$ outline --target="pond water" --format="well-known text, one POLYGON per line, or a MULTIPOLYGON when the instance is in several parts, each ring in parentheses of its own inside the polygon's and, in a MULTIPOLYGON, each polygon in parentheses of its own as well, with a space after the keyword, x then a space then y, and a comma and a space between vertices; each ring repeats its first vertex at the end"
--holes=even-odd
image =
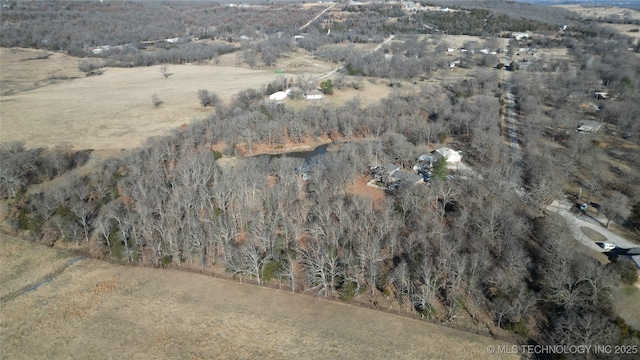
POLYGON ((305 165, 310 164, 314 158, 319 157, 323 155, 327 152, 327 148, 332 144, 328 143, 319 146, 311 150, 303 151, 295 151, 287 152, 276 154, 265 154, 255 155, 256 158, 269 162, 275 158, 285 158, 303 159, 305 165))

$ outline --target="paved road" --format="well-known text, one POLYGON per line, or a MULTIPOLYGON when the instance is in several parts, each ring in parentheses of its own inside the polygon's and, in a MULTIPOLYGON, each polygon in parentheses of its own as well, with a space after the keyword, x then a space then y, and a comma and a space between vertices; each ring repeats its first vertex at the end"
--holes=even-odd
MULTIPOLYGON (((598 224, 594 223, 593 219, 582 219, 577 217, 569 211, 573 205, 569 202, 563 202, 555 200, 551 205, 547 206, 547 210, 558 213, 565 219, 572 234, 578 242, 590 249, 603 253, 606 251, 599 246, 580 229, 583 228, 589 228, 604 236, 607 242, 611 243, 621 248, 638 248, 638 245, 614 233, 598 224)), ((523 166, 522 159, 518 137, 517 124, 517 115, 515 107, 515 98, 511 90, 510 79, 510 73, 505 66, 503 69, 503 81, 505 88, 507 100, 507 110, 506 119, 507 135, 512 152, 512 157, 513 161, 516 166, 523 166)), ((501 42, 503 48, 502 55, 502 62, 506 65, 509 61, 508 56, 508 51, 509 39, 502 39, 501 42)), ((635 262, 637 267, 640 268, 640 255, 629 256, 635 262)), ((526 199, 526 192, 523 192, 521 198, 526 199)), ((521 187, 520 191, 524 191, 521 187)))
POLYGON ((520 147, 518 137, 518 133, 517 129, 516 120, 515 98, 511 90, 511 87, 509 82, 510 78, 510 72, 505 70, 505 86, 507 97, 507 133, 509 141, 510 146, 512 150, 512 158, 515 164, 520 165, 522 162, 522 157, 520 151, 520 147))
MULTIPOLYGON (((518 136, 517 126, 516 122, 517 118, 515 105, 515 97, 511 90, 510 78, 511 74, 507 69, 507 65, 502 68, 503 74, 503 78, 506 94, 507 106, 506 104, 507 112, 506 117, 507 135, 512 152, 512 158, 515 164, 519 166, 522 164, 522 157, 520 151, 518 136)), ((501 43, 503 44, 502 57, 502 63, 505 64, 509 63, 508 54, 509 39, 501 39, 501 43)))
MULTIPOLYGON (((557 213, 565 219, 572 234, 578 242, 590 249, 603 253, 605 250, 598 246, 592 239, 585 235, 581 228, 589 228, 604 236, 607 240, 605 241, 623 248, 633 248, 638 247, 638 245, 620 236, 601 226, 577 217, 569 211, 574 206, 570 202, 554 200, 552 204, 547 206, 547 210, 557 213)), ((640 266, 640 255, 630 256, 639 268, 640 266)))

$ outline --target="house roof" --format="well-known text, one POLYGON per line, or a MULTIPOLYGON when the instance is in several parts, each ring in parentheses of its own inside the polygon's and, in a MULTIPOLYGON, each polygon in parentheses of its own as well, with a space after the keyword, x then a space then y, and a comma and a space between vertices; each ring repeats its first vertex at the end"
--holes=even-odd
POLYGON ((452 149, 446 147, 442 147, 433 151, 432 154, 433 154, 438 157, 444 157, 448 163, 454 163, 459 162, 461 161, 461 157, 460 153, 452 149))
POLYGON ((399 166, 396 165, 392 163, 388 163, 382 166, 381 165, 382 170, 388 173, 389 174, 399 169, 399 166))
POLYGON ((401 170, 395 170, 390 176, 395 179, 404 182, 411 183, 409 184, 414 184, 422 179, 420 176, 412 173, 400 171, 401 170))
POLYGON ((598 121, 590 120, 581 120, 579 124, 576 130, 576 131, 581 132, 593 133, 598 131, 602 125, 602 123, 598 121))
POLYGON ((434 160, 433 156, 425 154, 423 154, 417 159, 420 161, 426 161, 433 162, 434 160))
POLYGON ((279 91, 269 95, 269 99, 278 101, 283 100, 287 97, 287 93, 283 91, 279 91))

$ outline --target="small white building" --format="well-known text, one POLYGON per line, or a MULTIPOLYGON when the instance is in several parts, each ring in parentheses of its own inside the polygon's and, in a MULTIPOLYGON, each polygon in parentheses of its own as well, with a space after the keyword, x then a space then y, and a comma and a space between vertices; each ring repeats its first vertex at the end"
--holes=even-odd
POLYGON ((576 130, 576 132, 589 134, 597 132, 601 127, 602 123, 598 121, 590 120, 581 120, 576 130))
POLYGON ((287 97, 287 93, 283 91, 279 91, 270 95, 269 96, 269 100, 275 101, 279 101, 283 100, 287 97))
POLYGON ((513 37, 517 40, 521 40, 525 38, 529 38, 529 34, 525 32, 514 32, 513 34, 512 32, 512 37, 513 37))
POLYGON ((324 98, 324 94, 321 91, 315 90, 311 91, 310 91, 305 94, 305 98, 308 100, 313 100, 322 99, 324 98))
POLYGON ((608 94, 609 93, 605 92, 598 91, 594 93, 596 99, 599 100, 603 100, 608 98, 608 94))

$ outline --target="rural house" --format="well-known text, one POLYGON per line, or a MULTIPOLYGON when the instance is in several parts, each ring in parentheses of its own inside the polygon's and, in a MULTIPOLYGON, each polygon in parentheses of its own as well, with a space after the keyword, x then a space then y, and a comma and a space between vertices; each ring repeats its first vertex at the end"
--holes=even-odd
POLYGON ((413 173, 401 171, 399 166, 389 163, 384 165, 373 167, 372 170, 373 180, 378 182, 384 184, 387 189, 397 189, 400 185, 409 184, 413 185, 421 181, 422 177, 413 173))
POLYGON ((602 123, 598 121, 592 120, 581 120, 576 130, 576 132, 584 133, 588 133, 588 134, 597 132, 600 128, 602 125, 602 123))
POLYGON ((445 161, 449 164, 462 162, 461 161, 461 154, 458 152, 452 149, 445 147, 443 147, 432 151, 433 156, 435 160, 440 159, 438 158, 443 157, 447 160, 445 161))

